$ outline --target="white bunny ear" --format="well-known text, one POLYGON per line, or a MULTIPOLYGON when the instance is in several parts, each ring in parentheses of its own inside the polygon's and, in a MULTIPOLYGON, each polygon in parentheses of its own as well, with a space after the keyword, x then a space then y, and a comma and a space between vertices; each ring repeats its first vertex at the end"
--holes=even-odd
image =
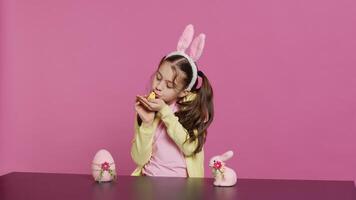
POLYGON ((231 151, 228 151, 221 155, 221 159, 222 161, 226 161, 230 159, 233 155, 233 151, 229 150, 231 151))
POLYGON ((180 38, 178 42, 177 49, 177 51, 181 51, 183 52, 188 48, 192 41, 194 33, 194 29, 192 24, 188 24, 190 25, 187 25, 180 38))
POLYGON ((201 33, 199 36, 194 39, 191 45, 190 50, 190 57, 194 60, 192 61, 197 61, 200 57, 202 54, 204 48, 205 40, 205 34, 201 33))

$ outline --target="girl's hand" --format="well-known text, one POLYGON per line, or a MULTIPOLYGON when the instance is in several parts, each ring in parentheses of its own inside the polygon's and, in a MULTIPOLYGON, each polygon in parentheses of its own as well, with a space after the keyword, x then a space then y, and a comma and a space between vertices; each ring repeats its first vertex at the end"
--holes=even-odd
POLYGON ((148 110, 139 100, 137 97, 135 105, 135 109, 141 119, 143 123, 150 124, 153 122, 155 116, 155 112, 153 111, 148 110))
POLYGON ((148 99, 144 97, 138 95, 137 97, 139 102, 144 105, 147 109, 154 112, 159 111, 166 105, 168 105, 161 99, 148 99))

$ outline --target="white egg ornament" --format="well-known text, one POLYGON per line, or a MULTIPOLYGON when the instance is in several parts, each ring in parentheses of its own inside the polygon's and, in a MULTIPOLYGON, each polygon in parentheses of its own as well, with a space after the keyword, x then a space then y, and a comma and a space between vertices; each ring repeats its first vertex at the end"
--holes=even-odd
POLYGON ((100 183, 101 182, 108 182, 114 180, 116 180, 117 177, 115 163, 112 156, 107 150, 103 149, 100 149, 95 155, 92 162, 92 174, 94 179, 100 183))

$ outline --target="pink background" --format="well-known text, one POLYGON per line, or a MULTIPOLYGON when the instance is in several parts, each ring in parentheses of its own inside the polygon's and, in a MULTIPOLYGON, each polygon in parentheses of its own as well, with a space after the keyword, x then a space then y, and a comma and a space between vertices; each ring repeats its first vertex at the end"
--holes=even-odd
MULTIPOLYGON (((149 79, 162 56, 175 48, 177 40, 186 24, 193 23, 197 32, 203 32, 207 35, 205 51, 198 64, 212 82, 215 94, 215 120, 210 128, 206 147, 206 164, 210 157, 230 149, 235 151, 235 156, 227 162, 243 178, 320 179, 356 180, 356 14, 356 2, 352 0, 284 0, 194 1, 99 1, 89 1, 1 0, 0 65, 0 174, 17 171, 76 173, 90 174, 90 163, 96 151, 103 147, 111 152, 117 163, 119 175, 129 175, 135 167, 129 153, 133 133, 134 103, 135 95, 145 93, 149 79)), ((211 175, 206 167, 206 176, 211 175)))

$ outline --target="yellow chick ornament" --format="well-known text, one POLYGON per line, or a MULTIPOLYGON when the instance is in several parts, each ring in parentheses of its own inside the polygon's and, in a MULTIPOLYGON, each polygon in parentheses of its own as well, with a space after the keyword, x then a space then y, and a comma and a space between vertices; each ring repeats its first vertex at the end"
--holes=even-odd
POLYGON ((147 98, 148 99, 155 99, 156 97, 154 92, 151 92, 147 98))

